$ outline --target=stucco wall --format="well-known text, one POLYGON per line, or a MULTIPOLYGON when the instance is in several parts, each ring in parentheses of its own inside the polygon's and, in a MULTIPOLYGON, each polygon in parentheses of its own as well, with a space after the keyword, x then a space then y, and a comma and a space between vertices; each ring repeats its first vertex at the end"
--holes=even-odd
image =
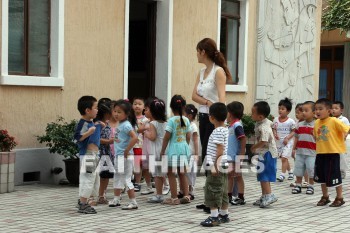
POLYGON ((76 108, 77 99, 83 95, 92 95, 98 98, 104 97, 119 98, 123 96, 123 79, 124 27, 124 0, 105 0, 101 1, 91 0, 77 0, 71 1, 65 0, 65 27, 64 70, 65 86, 61 88, 51 87, 0 86, 0 128, 7 128, 9 132, 17 137, 20 143, 18 148, 34 148, 43 146, 36 142, 35 135, 43 133, 47 122, 53 121, 59 114, 67 119, 80 118, 79 114, 76 108))
POLYGON ((321 35, 321 44, 322 46, 329 45, 341 45, 345 43, 346 42, 350 42, 350 38, 346 38, 346 32, 343 32, 341 35, 339 30, 334 30, 330 31, 323 31, 321 35))

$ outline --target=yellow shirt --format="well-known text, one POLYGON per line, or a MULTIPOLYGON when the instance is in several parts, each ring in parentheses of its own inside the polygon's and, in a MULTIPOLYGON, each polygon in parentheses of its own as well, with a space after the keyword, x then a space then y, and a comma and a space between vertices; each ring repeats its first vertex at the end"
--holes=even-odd
POLYGON ((344 124, 337 119, 332 117, 327 118, 322 120, 318 119, 315 122, 314 130, 314 134, 316 141, 316 154, 344 153, 346 152, 346 148, 344 140, 344 134, 348 134, 350 127, 344 124))

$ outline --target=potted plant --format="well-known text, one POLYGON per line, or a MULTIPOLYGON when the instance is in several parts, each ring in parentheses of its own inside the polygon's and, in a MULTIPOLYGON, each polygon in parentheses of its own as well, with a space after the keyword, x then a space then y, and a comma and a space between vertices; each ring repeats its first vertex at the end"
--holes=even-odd
POLYGON ((327 6, 323 9, 322 22, 322 30, 332 30, 339 29, 340 33, 347 32, 346 36, 350 39, 350 0, 328 0, 327 2, 327 6))
POLYGON ((72 184, 76 185, 79 184, 79 165, 78 148, 75 142, 73 141, 74 137, 75 129, 77 124, 77 120, 72 120, 67 123, 63 117, 58 117, 56 121, 48 123, 45 130, 45 134, 41 136, 37 136, 37 140, 41 143, 45 143, 48 148, 50 153, 56 153, 64 156, 65 167, 67 180, 72 184))
POLYGON ((17 145, 18 144, 15 138, 16 137, 10 136, 10 135, 7 130, 0 130, 0 178, 1 176, 0 183, 0 193, 13 192, 14 190, 14 165, 16 156, 16 152, 12 151, 17 145))

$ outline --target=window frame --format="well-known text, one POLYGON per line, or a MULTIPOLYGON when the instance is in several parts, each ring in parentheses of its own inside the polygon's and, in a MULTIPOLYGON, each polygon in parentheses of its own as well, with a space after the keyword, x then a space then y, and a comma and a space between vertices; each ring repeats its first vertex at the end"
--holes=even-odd
MULTIPOLYGON (((245 93, 248 92, 247 79, 247 71, 248 49, 248 36, 249 14, 249 0, 238 0, 240 3, 240 10, 239 8, 240 16, 239 36, 238 41, 238 71, 237 69, 239 79, 237 84, 226 84, 226 92, 241 92, 245 93)), ((222 14, 221 9, 221 4, 222 0, 218 0, 218 14, 217 12, 218 18, 218 35, 217 39, 218 47, 220 47, 221 21, 222 14)))
POLYGON ((1 52, 2 50, 1 59, 1 74, 0 85, 32 86, 39 86, 64 87, 64 0, 52 0, 50 4, 51 8, 50 13, 51 17, 50 28, 50 72, 49 76, 25 75, 18 74, 18 75, 9 74, 8 67, 8 32, 9 0, 1 0, 2 6, 2 33, 1 52))

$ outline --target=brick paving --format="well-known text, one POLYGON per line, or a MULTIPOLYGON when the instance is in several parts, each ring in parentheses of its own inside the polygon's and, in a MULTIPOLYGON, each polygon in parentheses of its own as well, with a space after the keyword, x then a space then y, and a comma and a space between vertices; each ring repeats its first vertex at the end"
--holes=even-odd
MULTIPOLYGON (((350 175, 348 171, 348 178, 344 183, 344 196, 347 203, 341 208, 321 207, 315 207, 321 195, 320 188, 317 184, 314 195, 306 195, 304 188, 302 194, 295 195, 291 194, 290 182, 277 183, 273 184, 273 191, 280 199, 270 207, 265 209, 253 206, 252 202, 258 198, 260 194, 259 184, 256 180, 254 173, 245 174, 247 204, 243 206, 229 206, 231 222, 214 228, 203 228, 198 224, 209 215, 195 208, 195 204, 200 204, 203 200, 203 187, 205 179, 203 176, 199 177, 196 189, 196 198, 191 204, 174 206, 167 206, 159 204, 150 204, 146 202, 148 197, 137 194, 139 209, 132 211, 123 211, 120 207, 112 208, 102 205, 96 207, 98 214, 94 215, 86 215, 77 213, 75 206, 79 188, 70 186, 58 186, 38 185, 16 186, 14 193, 0 194, 0 232, 109 232, 234 232, 349 232, 350 222, 349 210, 350 198, 350 175)), ((108 188, 108 199, 113 197, 112 186, 108 188)), ((332 199, 336 196, 333 188, 330 193, 332 199)), ((126 194, 121 202, 126 203, 126 194)))

